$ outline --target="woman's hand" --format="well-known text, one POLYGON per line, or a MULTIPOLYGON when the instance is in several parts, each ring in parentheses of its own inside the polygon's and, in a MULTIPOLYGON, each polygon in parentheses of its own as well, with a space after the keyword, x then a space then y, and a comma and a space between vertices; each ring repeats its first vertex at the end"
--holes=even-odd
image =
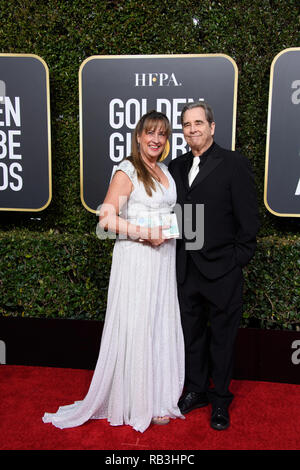
POLYGON ((143 242, 147 242, 153 246, 159 246, 163 243, 164 243, 167 238, 163 235, 163 230, 169 228, 168 226, 155 226, 157 227, 149 228, 142 228, 141 231, 141 235, 139 241, 143 242))

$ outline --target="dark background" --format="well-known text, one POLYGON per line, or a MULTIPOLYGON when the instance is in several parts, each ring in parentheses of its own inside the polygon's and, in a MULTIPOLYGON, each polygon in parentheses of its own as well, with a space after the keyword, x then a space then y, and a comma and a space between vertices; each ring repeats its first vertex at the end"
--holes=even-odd
MULTIPOLYGON (((22 155, 22 159, 9 159, 8 155, 0 160, 8 166, 14 162, 20 163, 23 172, 16 171, 23 178, 23 186, 21 190, 15 192, 9 188, 0 192, 0 207, 7 209, 41 210, 51 200, 51 175, 48 174, 51 167, 51 150, 49 151, 49 142, 48 137, 50 122, 48 124, 48 105, 47 98, 49 91, 47 72, 47 67, 38 57, 8 56, 0 56, 0 79, 6 83, 5 95, 9 97, 14 108, 16 95, 20 98, 20 106, 21 124, 19 128, 11 117, 11 126, 1 126, 1 130, 8 136, 8 130, 21 130, 21 136, 17 135, 14 141, 20 143, 20 147, 15 147, 14 154, 22 155)), ((0 106, 3 110, 1 120, 5 122, 4 106, 0 106)), ((12 182, 16 184, 15 179, 8 178, 12 182)))
POLYGON ((267 202, 269 207, 279 215, 296 214, 300 215, 300 196, 294 196, 300 176, 300 135, 299 131, 300 113, 300 103, 295 105, 292 101, 292 94, 296 91, 292 87, 292 83, 300 78, 300 48, 296 51, 289 50, 280 55, 274 60, 273 65, 272 83, 271 112, 269 139, 269 151, 267 156, 269 161, 269 165, 267 191, 267 202))

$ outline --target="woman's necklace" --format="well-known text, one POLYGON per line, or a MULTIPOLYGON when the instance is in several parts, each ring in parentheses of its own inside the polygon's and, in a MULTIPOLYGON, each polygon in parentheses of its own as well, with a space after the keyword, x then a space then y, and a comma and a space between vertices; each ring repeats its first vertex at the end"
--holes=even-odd
POLYGON ((150 170, 150 171, 158 182, 161 183, 161 179, 155 170, 158 166, 156 163, 153 168, 146 162, 145 162, 147 166, 150 170))

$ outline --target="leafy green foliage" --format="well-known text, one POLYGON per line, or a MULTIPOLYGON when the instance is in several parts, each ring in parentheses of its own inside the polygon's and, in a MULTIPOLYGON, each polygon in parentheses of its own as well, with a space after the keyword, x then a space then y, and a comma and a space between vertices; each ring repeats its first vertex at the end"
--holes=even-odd
POLYGON ((299 256, 300 248, 300 241, 298 236, 286 237, 285 241, 276 237, 270 236, 258 240, 258 248, 254 258, 245 270, 244 305, 243 326, 257 326, 263 328, 268 328, 295 329, 300 330, 300 317, 299 312, 300 300, 300 260, 299 256))
MULTIPOLYGON (((40 233, 20 230, 0 234, 0 284, 1 288, 0 307, 0 314, 14 316, 83 319, 103 319, 105 314, 107 292, 113 244, 112 240, 100 241, 93 235, 78 236, 57 234, 52 231, 40 233)), ((275 328, 292 329, 300 326, 299 311, 300 285, 299 266, 299 257, 300 241, 295 237, 287 238, 283 244, 280 239, 273 237, 266 237, 259 240, 256 255, 245 271, 244 308, 243 326, 257 326, 265 328, 275 328)))
POLYGON ((82 319, 102 319, 106 309, 106 298, 110 267, 112 243, 108 241, 99 242, 96 236, 80 236, 56 234, 52 232, 39 234, 30 232, 18 231, 10 231, 9 233, 0 235, 0 283, 1 287, 0 314, 5 315, 32 317, 46 317, 53 318, 58 317, 82 319))

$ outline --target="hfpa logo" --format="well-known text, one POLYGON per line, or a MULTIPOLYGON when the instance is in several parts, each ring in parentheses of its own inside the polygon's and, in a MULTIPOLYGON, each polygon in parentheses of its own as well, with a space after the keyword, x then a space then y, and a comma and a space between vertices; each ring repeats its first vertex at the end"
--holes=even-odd
POLYGON ((171 73, 171 76, 166 73, 135 73, 135 86, 137 87, 141 86, 143 87, 156 85, 157 86, 180 86, 182 85, 176 78, 174 73, 171 73))

